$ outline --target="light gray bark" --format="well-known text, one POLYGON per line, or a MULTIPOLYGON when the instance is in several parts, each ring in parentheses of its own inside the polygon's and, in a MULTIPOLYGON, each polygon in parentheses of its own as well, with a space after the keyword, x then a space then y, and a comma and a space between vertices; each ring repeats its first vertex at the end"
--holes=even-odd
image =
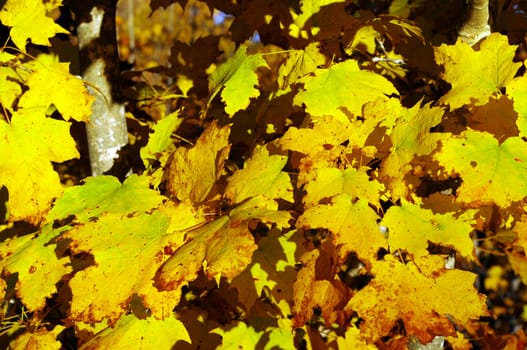
POLYGON ((73 0, 71 6, 76 17, 82 78, 90 85, 90 91, 95 98, 92 108, 92 114, 86 126, 92 176, 98 176, 111 169, 120 149, 128 143, 128 136, 124 108, 120 96, 119 64, 117 50, 115 21, 116 1, 79 1, 73 0))
POLYGON ((470 12, 468 17, 462 28, 458 31, 458 38, 472 46, 484 38, 490 35, 491 32, 489 22, 489 0, 473 0, 471 6, 470 12))

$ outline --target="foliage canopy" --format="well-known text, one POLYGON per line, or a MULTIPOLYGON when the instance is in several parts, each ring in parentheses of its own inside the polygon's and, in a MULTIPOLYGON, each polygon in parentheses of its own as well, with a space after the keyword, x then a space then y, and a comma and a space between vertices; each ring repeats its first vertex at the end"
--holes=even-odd
MULTIPOLYGON (((0 23, 10 28, 10 41, 0 49, 0 156, 0 291, 3 295, 1 339, 15 349, 59 349, 72 333, 79 349, 181 348, 262 349, 400 349, 410 345, 445 341, 454 348, 520 348, 527 341, 522 330, 511 335, 494 328, 487 320, 501 316, 486 301, 505 279, 500 266, 483 281, 475 272, 486 262, 485 250, 499 251, 510 271, 527 284, 526 82, 523 62, 514 62, 516 48, 505 35, 494 33, 472 48, 418 25, 425 2, 393 1, 385 11, 344 0, 307 1, 151 0, 152 19, 144 19, 151 30, 136 39, 148 57, 155 37, 174 42, 169 54, 154 65, 146 59, 138 70, 123 73, 128 81, 131 175, 121 181, 112 174, 83 178, 77 167, 84 161, 76 127, 89 121, 91 98, 83 81, 70 73, 74 68, 59 58, 56 39, 68 32, 53 21, 61 1, 7 0, 0 11, 0 23), (166 32, 155 18, 170 11, 185 19, 166 32)), ((123 56, 128 38, 125 32, 120 34, 123 56)))

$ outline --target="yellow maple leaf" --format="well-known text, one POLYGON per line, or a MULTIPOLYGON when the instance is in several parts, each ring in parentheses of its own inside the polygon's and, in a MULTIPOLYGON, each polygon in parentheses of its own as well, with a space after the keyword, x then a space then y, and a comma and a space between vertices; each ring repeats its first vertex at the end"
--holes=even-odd
POLYGON ((51 225, 46 225, 38 234, 32 235, 28 235, 5 241, 0 244, 0 269, 7 273, 18 273, 18 280, 16 286, 17 296, 21 299, 28 311, 32 312, 44 309, 46 302, 46 298, 52 297, 52 294, 57 292, 56 284, 67 274, 72 271, 68 258, 63 258, 57 259, 55 250, 57 245, 50 244, 56 236, 60 235, 60 230, 53 230, 51 225))
POLYGON ((316 68, 326 64, 326 56, 319 51, 319 45, 316 41, 308 45, 304 50, 293 50, 288 53, 288 58, 284 64, 280 65, 278 73, 278 83, 281 89, 286 89, 291 85, 295 83, 300 79, 316 70, 316 68))
POLYGON ((277 302, 284 300, 288 302, 292 302, 293 296, 293 292, 291 288, 283 288, 282 286, 292 285, 296 277, 296 271, 294 267, 296 263, 295 255, 300 255, 303 247, 297 244, 296 240, 303 239, 300 232, 295 230, 283 234, 277 230, 272 230, 269 234, 258 242, 258 249, 254 252, 251 264, 239 275, 233 279, 231 286, 237 290, 238 294, 238 299, 245 306, 247 310, 250 310, 262 293, 264 287, 268 287, 277 302), (246 288, 253 283, 255 288, 246 288))
POLYGON ((4 185, 8 188, 9 198, 8 204, 10 221, 26 220, 32 223, 37 223, 48 209, 53 199, 60 196, 63 190, 58 174, 54 171, 51 162, 62 162, 79 156, 75 143, 69 132, 70 124, 66 122, 48 118, 38 112, 22 110, 12 115, 10 124, 0 120, 0 154, 5 155, 0 162, 0 185, 4 185))
POLYGON ((56 325, 52 330, 49 330, 44 327, 42 327, 30 332, 26 332, 20 335, 14 340, 10 342, 8 348, 11 349, 20 349, 29 350, 33 349, 46 350, 60 350, 62 346, 61 342, 57 338, 60 333, 66 328, 60 325, 56 325))
POLYGON ((83 344, 82 349, 87 350, 102 350, 106 349, 125 350, 133 348, 150 349, 172 349, 178 341, 191 342, 190 335, 182 322, 171 315, 161 320, 150 317, 143 319, 138 319, 134 314, 121 317, 113 327, 109 327, 97 333, 95 337, 83 344))
POLYGON ((91 106, 94 98, 89 94, 81 79, 69 74, 69 63, 60 63, 57 56, 43 54, 38 56, 36 60, 27 65, 33 72, 30 74, 25 82, 29 89, 21 96, 18 106, 22 108, 40 109, 44 113, 52 103, 58 110, 65 120, 72 118, 78 121, 87 121, 91 113, 91 106))
POLYGON ((492 203, 504 208, 510 206, 512 202, 523 200, 527 195, 527 152, 526 143, 519 137, 509 137, 500 144, 492 135, 486 132, 480 132, 468 130, 460 134, 441 141, 442 146, 434 156, 448 173, 456 173, 460 175, 463 181, 457 191, 457 198, 462 202, 477 205, 492 203))
POLYGON ((293 322, 295 327, 301 327, 312 317, 314 308, 319 308, 326 324, 329 325, 338 321, 342 321, 344 314, 343 307, 349 299, 350 289, 340 280, 333 277, 334 273, 335 263, 332 258, 330 249, 317 249, 304 253, 300 259, 302 263, 302 267, 299 271, 295 283, 293 284, 294 298, 294 302, 292 310, 294 317, 293 322))
POLYGON ((516 72, 521 65, 520 62, 512 62, 517 48, 509 44, 507 36, 497 33, 493 33, 481 42, 479 51, 477 51, 468 44, 458 40, 455 45, 448 45, 444 44, 435 49, 436 61, 443 66, 445 70, 442 77, 453 86, 450 91, 439 100, 443 103, 448 104, 453 110, 467 104, 473 104, 477 106, 486 104, 491 96, 496 96, 500 94, 500 89, 506 86, 509 81, 513 79, 516 72))
POLYGON ((331 168, 319 168, 314 170, 315 174, 315 178, 304 186, 306 193, 302 199, 306 206, 309 207, 318 204, 321 199, 328 198, 341 193, 346 193, 350 195, 354 198, 362 198, 375 205, 378 203, 380 194, 384 189, 384 186, 376 180, 370 180, 366 172, 370 168, 364 167, 357 169, 350 167, 345 169, 331 168))
POLYGON ((457 217, 450 213, 442 214, 435 214, 430 210, 422 208, 418 205, 402 201, 401 206, 393 206, 388 209, 382 221, 382 225, 388 228, 388 243, 392 251, 399 249, 405 250, 413 256, 424 256, 429 254, 427 248, 430 242, 450 247, 456 249, 464 258, 473 259, 473 242, 469 235, 473 229, 471 225, 473 213, 468 211, 457 217))
POLYGON ((394 122, 390 126, 389 137, 392 144, 387 156, 383 160, 380 173, 381 178, 386 185, 391 191, 393 199, 404 198, 408 196, 408 187, 403 177, 412 169, 410 163, 415 156, 430 154, 437 146, 437 141, 448 137, 448 135, 439 133, 431 133, 430 129, 440 123, 444 112, 442 109, 426 105, 421 107, 419 102, 411 108, 406 108, 395 104, 391 104, 392 108, 389 113, 400 116, 394 119, 390 118, 382 124, 388 124, 392 121, 394 122))
POLYGON ((229 140, 230 126, 228 125, 220 128, 215 120, 203 133, 197 141, 194 147, 190 149, 183 147, 179 147, 172 155, 168 162, 166 173, 167 187, 168 192, 181 201, 189 200, 195 203, 203 202, 211 192, 214 186, 222 173, 224 163, 228 156, 230 148, 229 140))
POLYGON ((216 95, 221 92, 222 99, 225 103, 225 112, 231 116, 238 111, 248 107, 251 99, 260 95, 260 90, 255 87, 258 83, 258 77, 256 70, 260 67, 268 67, 267 63, 261 55, 257 54, 249 55, 246 53, 247 49, 246 45, 241 45, 232 57, 225 62, 218 66, 216 70, 212 73, 209 79, 209 89, 211 93, 209 100, 209 105, 216 95))
POLYGON ((346 330, 344 337, 338 337, 337 342, 339 349, 346 349, 367 350, 375 350, 378 348, 372 344, 368 344, 363 340, 359 329, 353 325, 346 330))
POLYGON ((289 175, 282 171, 287 162, 288 158, 286 154, 270 154, 269 144, 266 146, 257 146, 250 157, 245 163, 243 169, 237 171, 228 179, 228 183, 225 192, 225 197, 229 199, 231 204, 236 204, 240 203, 246 199, 259 195, 272 199, 283 199, 293 203, 293 189, 289 175))
POLYGON ((369 101, 373 101, 379 98, 388 98, 386 96, 399 94, 394 86, 387 79, 380 75, 367 71, 360 70, 357 61, 351 59, 340 63, 335 64, 326 69, 319 68, 314 72, 314 76, 308 76, 303 79, 304 85, 304 91, 298 92, 294 99, 295 105, 300 105, 304 104, 308 113, 313 116, 319 116, 330 115, 342 121, 348 121, 361 115, 363 105, 369 101))
POLYGON ((418 337, 421 343, 428 343, 436 336, 456 335, 455 327, 450 320, 469 328, 472 322, 482 316, 488 315, 484 296, 479 294, 473 285, 476 275, 468 271, 454 270, 446 270, 443 266, 444 262, 442 256, 429 256, 404 264, 392 255, 386 255, 383 260, 375 262, 371 271, 374 277, 367 285, 353 296, 346 307, 356 312, 364 321, 360 326, 361 333, 368 343, 373 343, 389 333, 399 319, 403 320, 406 333, 418 337), (383 312, 379 312, 378 306, 382 304, 383 312))
MULTIPOLYGON (((29 38, 33 44, 50 46, 49 38, 53 37, 58 33, 70 33, 54 22, 52 18, 47 16, 46 13, 51 10, 50 6, 46 6, 42 0, 7 0, 0 10, 0 22, 9 27, 12 27, 10 34, 13 41, 21 51, 26 52, 26 43, 29 38)), ((61 3, 55 3, 57 8, 61 3)))
POLYGON ((218 282, 223 277, 230 281, 242 272, 251 263, 253 252, 258 248, 249 229, 249 221, 258 220, 267 223, 274 223, 280 227, 286 226, 291 217, 289 213, 277 210, 277 205, 275 201, 261 198, 253 198, 242 205, 232 210, 229 216, 222 216, 213 221, 186 234, 186 243, 175 251, 168 261, 160 268, 156 276, 156 286, 163 290, 175 290, 190 281, 194 280, 202 269, 209 278, 214 279, 218 282))
POLYGON ((0 103, 3 107, 12 112, 16 100, 22 93, 22 87, 19 81, 21 75, 24 76, 22 69, 18 70, 15 68, 20 63, 17 57, 4 51, 0 51, 0 61, 3 65, 0 65, 0 76, 3 77, 3 82, 0 87, 0 103))
POLYGON ((522 75, 509 82, 506 87, 506 91, 508 96, 513 99, 514 109, 518 115, 516 122, 517 127, 519 131, 519 136, 523 137, 527 136, 527 75, 522 75))
POLYGON ((157 270, 168 257, 170 252, 183 243, 183 232, 168 233, 169 219, 163 212, 156 212, 151 215, 145 214, 136 216, 124 215, 117 213, 107 213, 83 225, 78 225, 63 235, 63 239, 69 239, 72 251, 76 254, 83 252, 94 255, 95 264, 77 272, 70 281, 72 296, 70 319, 90 323, 99 322, 106 318, 113 324, 127 309, 132 296, 136 294, 141 297, 145 306, 151 309, 153 315, 159 318, 168 317, 179 300, 181 294, 180 290, 170 291, 160 291, 155 288, 152 281, 157 270))
POLYGON ((355 197, 345 193, 334 196, 329 204, 320 204, 307 209, 297 220, 296 224, 297 228, 310 229, 324 228, 331 231, 333 240, 339 249, 338 257, 339 263, 343 263, 351 251, 355 251, 358 255, 366 264, 377 259, 377 253, 380 247, 387 247, 387 243, 377 223, 378 217, 374 210, 370 208, 367 201, 361 199, 354 202, 355 197))

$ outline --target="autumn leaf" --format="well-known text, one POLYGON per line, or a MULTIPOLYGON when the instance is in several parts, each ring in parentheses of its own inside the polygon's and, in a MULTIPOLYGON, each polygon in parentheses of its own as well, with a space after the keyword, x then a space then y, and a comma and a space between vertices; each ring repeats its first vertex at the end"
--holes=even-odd
POLYGON ((402 201, 401 206, 393 206, 388 209, 383 218, 382 223, 388 230, 388 241, 391 251, 395 251, 399 249, 406 251, 412 256, 416 257, 425 256, 429 254, 427 249, 430 242, 455 249, 464 257, 472 261, 474 244, 470 236, 473 229, 471 223, 473 220, 471 211, 467 211, 457 218, 451 213, 439 214, 435 214, 430 210, 422 208, 418 205, 402 201))
POLYGON ((442 146, 434 156, 448 173, 459 174, 463 181, 457 191, 457 197, 459 201, 470 204, 477 205, 492 203, 504 208, 510 206, 512 202, 523 200, 527 194, 527 151, 524 141, 518 137, 509 137, 500 144, 490 133, 468 130, 457 136, 453 136, 446 140, 441 141, 442 146))
POLYGON ((237 171, 229 178, 224 196, 229 199, 231 204, 238 204, 249 198, 259 195, 272 199, 283 199, 293 203, 293 189, 289 175, 282 171, 287 162, 288 158, 286 154, 275 151, 271 155, 271 145, 265 146, 257 146, 250 157, 245 163, 243 169, 237 171))
POLYGON ((441 77, 453 86, 450 91, 439 100, 443 103, 449 105, 452 110, 468 104, 478 106, 486 104, 491 96, 496 96, 500 94, 500 89, 506 86, 509 81, 513 79, 521 63, 513 62, 516 46, 509 45, 507 37, 498 33, 493 33, 481 42, 479 51, 477 51, 468 44, 458 40, 455 45, 448 45, 444 44, 435 49, 436 60, 438 64, 443 65, 445 70, 441 77))
POLYGON ((153 132, 149 135, 148 142, 140 151, 140 155, 146 168, 152 163, 158 160, 163 152, 171 145, 173 141, 171 137, 172 134, 181 124, 183 120, 179 115, 179 110, 166 116, 157 122, 153 127, 153 132))
POLYGON ((53 199, 60 196, 63 190, 58 174, 54 171, 51 162, 60 162, 79 157, 76 145, 69 132, 70 124, 66 122, 49 118, 38 112, 20 111, 12 115, 10 124, 0 120, 0 154, 10 156, 3 157, 0 163, 0 185, 6 186, 9 193, 9 221, 26 220, 31 223, 38 223, 48 209, 53 199))
POLYGON ((75 215, 77 222, 85 223, 105 213, 126 214, 143 213, 160 205, 164 198, 156 191, 149 189, 148 184, 148 177, 132 174, 121 184, 118 179, 112 176, 102 176, 85 178, 83 185, 71 187, 66 189, 62 197, 57 200, 46 218, 49 222, 53 222, 53 220, 65 218, 71 215, 75 215))
POLYGON ((225 350, 256 349, 261 337, 263 336, 263 331, 258 331, 252 327, 243 322, 239 322, 239 321, 227 326, 227 329, 217 328, 211 331, 211 332, 222 336, 222 343, 218 349, 225 350))
POLYGON ((15 102, 22 93, 22 84, 19 82, 22 69, 18 70, 15 67, 21 64, 16 56, 8 53, 4 51, 0 51, 0 76, 4 80, 0 87, 0 103, 3 107, 12 112, 15 106, 15 102), (14 66, 10 67, 10 65, 14 66))
POLYGON ((318 43, 312 43, 302 50, 293 50, 288 53, 287 60, 279 67, 278 78, 278 82, 280 87, 285 90, 305 76, 309 75, 319 67, 324 65, 326 62, 326 57, 320 52, 318 43))
POLYGON ((283 149, 295 151, 314 157, 320 150, 323 150, 325 145, 337 146, 346 141, 350 136, 352 132, 352 125, 347 121, 341 121, 330 116, 322 116, 324 117, 309 118, 304 128, 290 127, 278 142, 283 149))
POLYGON ((161 320, 150 317, 143 319, 139 319, 132 314, 121 317, 116 323, 114 327, 109 327, 100 332, 88 342, 82 345, 82 350, 102 350, 106 349, 125 350, 136 348, 166 350, 173 349, 177 342, 182 341, 189 343, 191 342, 189 334, 183 323, 172 315, 161 320))
POLYGON ((249 221, 255 220, 270 224, 276 224, 279 228, 288 225, 288 221, 291 217, 289 213, 277 211, 277 204, 272 200, 264 200, 260 198, 254 198, 232 210, 229 216, 224 215, 205 225, 186 233, 186 243, 176 250, 170 258, 159 270, 156 277, 156 285, 163 290, 174 290, 188 282, 193 281, 201 270, 211 279, 218 281, 223 277, 230 281, 244 270, 251 263, 253 252, 258 248, 249 229, 249 221))
POLYGON ((344 2, 344 0, 300 0, 300 14, 292 13, 294 22, 289 27, 289 35, 296 38, 308 36, 303 33, 308 30, 310 31, 306 34, 312 35, 316 34, 320 29, 319 27, 324 25, 320 21, 319 11, 325 6, 344 2), (310 21, 314 23, 313 27, 305 25, 310 21))
POLYGON ((256 70, 260 67, 268 67, 267 63, 262 56, 257 54, 249 55, 246 52, 248 47, 241 45, 232 57, 217 67, 211 75, 209 79, 209 90, 211 94, 209 98, 209 105, 216 95, 221 92, 222 101, 225 103, 225 112, 231 116, 238 111, 249 107, 250 99, 260 96, 260 91, 254 87, 258 85, 258 77, 256 70))
POLYGON ((371 180, 366 172, 370 168, 364 167, 357 169, 350 167, 345 169, 331 168, 321 168, 315 169, 315 178, 304 186, 306 193, 303 197, 303 202, 309 207, 318 204, 322 199, 345 193, 351 195, 352 198, 362 198, 375 206, 379 200, 380 194, 384 189, 384 186, 376 180, 371 180))
POLYGON ((76 226, 63 235, 63 239, 68 239, 73 254, 86 253, 93 255, 95 264, 77 272, 70 281, 72 296, 70 319, 90 323, 99 322, 106 318, 113 323, 124 314, 133 295, 137 294, 142 298, 145 306, 151 309, 153 315, 159 318, 168 317, 179 300, 180 289, 172 292, 158 291, 153 285, 152 280, 157 270, 166 259, 165 251, 175 250, 183 241, 183 233, 168 233, 169 219, 162 213, 156 212, 150 215, 146 214, 132 216, 115 213, 105 213, 85 224, 76 226))
POLYGON ((519 131, 519 136, 523 137, 527 136, 527 76, 523 75, 508 82, 506 89, 507 95, 513 100, 514 108, 518 115, 516 123, 519 131))
POLYGON ((355 197, 349 194, 343 193, 332 197, 329 204, 320 204, 307 209, 298 219, 296 223, 297 228, 310 229, 317 229, 321 228, 331 230, 333 243, 339 248, 338 258, 340 264, 344 262, 350 252, 355 251, 362 260, 367 264, 371 261, 375 261, 377 257, 377 253, 380 248, 387 246, 386 241, 377 224, 378 217, 374 210, 370 208, 367 201, 362 198, 355 202, 355 197))
POLYGON ((369 344, 363 340, 359 329, 352 325, 346 331, 343 337, 338 337, 337 342, 339 349, 346 349, 367 350, 375 350, 378 348, 371 344, 369 344))
POLYGON ((422 343, 429 343, 435 335, 445 336, 450 335, 455 335, 455 329, 450 320, 470 327, 471 322, 487 314, 487 310, 484 296, 478 294, 474 286, 476 275, 468 271, 454 270, 447 270, 443 268, 444 261, 442 256, 431 256, 415 260, 405 264, 392 255, 386 255, 384 259, 375 263, 371 272, 374 277, 367 285, 353 296, 346 307, 356 312, 360 318, 364 320, 359 327, 364 340, 373 343, 389 333, 399 318, 403 321, 406 334, 417 336, 422 343), (378 306, 382 304, 383 312, 379 312, 378 306))
POLYGON ((33 109, 37 108, 44 113, 48 108, 52 103, 58 110, 65 120, 72 118, 78 121, 87 121, 91 113, 91 106, 94 98, 89 94, 81 79, 69 74, 69 64, 58 62, 58 56, 42 54, 38 56, 36 60, 29 63, 26 67, 33 71, 28 77, 25 83, 29 89, 22 96, 18 104, 19 108, 29 108, 33 109))
POLYGON ((253 254, 251 264, 231 282, 231 286, 237 290, 240 302, 245 306, 247 310, 251 309, 255 302, 262 294, 263 288, 268 287, 276 301, 285 300, 292 302, 293 298, 293 292, 291 288, 283 288, 282 286, 292 285, 296 276, 295 266, 296 262, 295 255, 302 251, 302 247, 297 247, 296 241, 299 231, 292 231, 282 234, 278 230, 273 230, 266 236, 259 240, 257 249, 253 254))
POLYGON ((57 339, 59 335, 65 328, 64 326, 58 325, 51 330, 47 330, 44 326, 32 332, 27 332, 20 335, 13 341, 9 343, 9 349, 20 349, 29 350, 33 349, 46 350, 60 350, 62 346, 61 342, 57 339))
MULTIPOLYGON (((51 8, 46 8, 45 4, 40 0, 7 0, 0 10, 0 21, 6 26, 11 27, 10 36, 19 49, 25 52, 26 48, 26 43, 29 38, 32 44, 50 46, 49 38, 53 37, 58 33, 67 33, 69 32, 54 22, 52 18, 47 16, 47 11, 51 11, 51 8)), ((61 3, 56 3, 57 8, 61 3)))
POLYGON ((319 250, 316 249, 311 251, 304 253, 300 259, 302 263, 302 267, 299 271, 295 282, 293 286, 294 296, 294 302, 292 310, 294 316, 293 323, 295 327, 302 327, 312 316, 315 309, 319 309, 326 325, 339 322, 345 317, 343 308, 350 296, 350 290, 340 279, 334 278, 334 262, 330 253, 323 249, 319 250))
POLYGON ((45 225, 38 234, 27 235, 4 241, 0 245, 0 270, 3 276, 7 276, 9 274, 18 273, 18 280, 16 286, 17 296, 21 299, 28 311, 31 312, 41 310, 46 306, 46 298, 51 297, 53 293, 57 292, 56 284, 67 274, 71 272, 72 269, 67 258, 57 258, 55 251, 57 247, 53 242, 54 240, 65 228, 55 230, 49 225, 45 225))
POLYGON ((306 112, 313 116, 319 116, 330 115, 341 121, 349 121, 361 115, 363 105, 367 102, 383 97, 387 99, 390 95, 398 93, 394 86, 383 76, 367 71, 360 70, 357 61, 351 59, 333 65, 329 68, 325 69, 321 68, 316 70, 313 76, 308 76, 303 79, 304 85, 304 91, 300 92, 295 96, 294 101, 295 105, 301 106, 303 103, 306 107, 306 112))
MULTIPOLYGON (((430 154, 437 146, 437 142, 448 137, 448 135, 440 133, 431 133, 430 129, 440 123, 444 112, 442 109, 428 105, 421 107, 419 102, 410 109, 400 106, 398 108, 393 104, 394 110, 388 110, 386 114, 394 114, 400 117, 393 120, 393 125, 390 125, 389 138, 391 142, 391 146, 387 156, 383 160, 380 173, 381 178, 386 185, 390 189, 393 198, 403 198, 407 197, 408 187, 403 177, 412 169, 410 162, 417 156, 430 154)), ((382 123, 389 124, 391 120, 382 123)))
POLYGON ((230 145, 228 141, 230 130, 229 125, 220 128, 215 120, 203 133, 197 141, 194 147, 189 149, 184 147, 179 147, 172 155, 168 162, 166 171, 167 189, 169 193, 181 201, 189 200, 195 203, 199 203, 205 200, 212 190, 217 181, 222 174, 224 163, 228 156, 230 149, 230 145))

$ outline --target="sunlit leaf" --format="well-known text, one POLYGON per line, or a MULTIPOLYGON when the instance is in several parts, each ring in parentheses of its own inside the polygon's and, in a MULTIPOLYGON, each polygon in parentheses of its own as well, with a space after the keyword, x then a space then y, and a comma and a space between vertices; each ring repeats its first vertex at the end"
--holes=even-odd
POLYGON ((102 350, 106 349, 125 350, 135 348, 169 350, 174 348, 175 344, 179 341, 191 342, 190 337, 187 330, 181 321, 172 316, 160 320, 150 317, 142 320, 133 315, 127 315, 122 317, 117 322, 114 327, 109 327, 99 333, 88 342, 81 346, 80 350, 102 350))
POLYGON ((258 248, 248 226, 250 220, 257 220, 270 224, 274 223, 281 227, 285 226, 290 218, 289 213, 277 211, 277 204, 273 201, 265 201, 263 206, 256 198, 231 211, 230 216, 222 216, 203 226, 187 233, 185 244, 176 250, 158 272, 156 285, 163 290, 176 290, 181 286, 195 279, 201 269, 210 278, 219 281, 221 277, 231 280, 242 272, 251 263, 253 252, 258 248))
POLYGON ((213 122, 200 137, 193 148, 180 147, 174 152, 169 160, 166 175, 168 192, 181 201, 189 200, 195 203, 203 202, 212 190, 223 171, 223 165, 229 154, 230 146, 228 139, 230 132, 230 126, 219 127, 216 122, 213 122))
POLYGON ((309 76, 303 79, 305 91, 298 93, 295 97, 294 102, 297 106, 304 104, 308 113, 314 116, 318 116, 331 115, 342 121, 347 121, 361 115, 362 107, 365 103, 376 99, 380 97, 399 94, 394 87, 386 78, 372 72, 360 70, 357 61, 351 60, 347 60, 333 65, 327 69, 317 69, 314 73, 314 77, 309 76))
POLYGON ((446 270, 443 266, 444 262, 441 256, 431 256, 421 260, 417 260, 404 264, 391 255, 386 255, 383 260, 376 262, 372 269, 373 279, 362 289, 353 296, 346 307, 355 311, 364 322, 359 327, 364 339, 372 343, 387 335, 400 318, 403 322, 407 334, 417 336, 422 343, 427 343, 436 335, 450 335, 455 334, 455 329, 450 320, 470 326, 471 322, 487 314, 484 296, 477 294, 474 285, 476 275, 468 271, 454 270, 446 270), (384 312, 379 313, 377 307, 383 305, 384 312))
POLYGON ((288 174, 282 171, 287 162, 287 156, 282 153, 270 154, 270 150, 269 146, 258 146, 253 152, 252 156, 245 163, 243 169, 237 171, 229 178, 227 186, 225 190, 225 197, 229 199, 233 205, 260 194, 261 195, 273 199, 282 199, 293 202, 293 190, 290 179, 288 174))
POLYGON ((56 201, 54 206, 46 218, 50 221, 61 218, 65 218, 74 214, 79 222, 86 222, 105 213, 114 213, 118 214, 133 213, 143 213, 151 209, 160 205, 164 197, 157 192, 148 188, 148 178, 145 176, 139 176, 134 174, 130 176, 121 184, 118 179, 112 176, 104 176, 92 177, 85 179, 84 185, 67 188, 64 192, 63 196, 56 201))
POLYGON ((52 18, 47 16, 46 12, 50 10, 41 0, 7 0, 0 10, 0 20, 5 26, 12 27, 10 34, 13 41, 19 49, 25 52, 27 39, 29 39, 33 44, 50 46, 49 38, 53 37, 57 33, 67 33, 69 32, 54 22, 52 18))
POLYGON ((153 127, 153 131, 149 136, 148 142, 139 152, 145 166, 148 166, 150 162, 154 162, 160 158, 160 154, 167 149, 172 142, 171 134, 176 130, 183 120, 179 115, 179 110, 166 116, 161 120, 156 123, 153 127))
POLYGON ((377 251, 382 247, 386 247, 386 241, 378 226, 377 221, 378 217, 374 210, 369 207, 367 201, 362 199, 354 201, 355 197, 345 193, 334 196, 329 204, 320 204, 307 209, 298 219, 296 223, 298 228, 309 229, 314 229, 323 228, 331 231, 335 245, 339 247, 339 253, 340 263, 343 263, 351 251, 356 252, 360 258, 367 262, 376 260, 377 251))
POLYGON ((448 173, 457 174, 464 180, 457 190, 458 200, 476 205, 488 203, 494 203, 502 207, 508 207, 512 202, 523 200, 527 195, 527 150, 525 141, 518 137, 510 137, 500 144, 490 133, 468 130, 457 136, 441 141, 442 145, 439 152, 434 156, 448 173))
POLYGON ((399 249, 404 250, 416 257, 429 255, 427 249, 430 243, 438 244, 456 249, 462 256, 469 259, 473 259, 473 248, 474 244, 470 236, 472 230, 470 212, 467 212, 460 217, 455 217, 452 213, 440 214, 434 214, 432 211, 422 208, 418 205, 408 203, 403 201, 401 206, 393 206, 388 209, 383 218, 382 223, 388 230, 388 242, 391 250, 394 251, 399 249))
POLYGON ((238 49, 235 54, 224 63, 219 66, 211 75, 209 81, 209 88, 211 95, 209 102, 213 100, 216 95, 221 92, 222 101, 225 102, 225 111, 231 116, 236 112, 247 107, 250 103, 250 99, 260 95, 260 91, 254 86, 258 85, 258 76, 256 73, 257 68, 262 67, 267 67, 267 63, 260 54, 249 55, 246 53, 247 47, 242 45, 238 49))
POLYGON ((115 214, 106 213, 86 224, 77 226, 63 236, 71 241, 69 245, 75 254, 84 252, 93 255, 95 264, 76 273, 70 282, 73 297, 71 305, 71 319, 87 322, 99 322, 104 319, 114 322, 127 310, 129 301, 134 294, 138 294, 156 317, 167 317, 178 302, 180 295, 179 289, 172 292, 158 291, 153 285, 153 279, 156 271, 166 259, 165 251, 175 250, 183 241, 183 233, 168 234, 169 219, 162 213, 147 214, 131 217, 115 214))
POLYGON ((443 103, 447 104, 453 109, 469 104, 480 105, 486 104, 491 96, 500 95, 500 89, 506 86, 509 81, 513 78, 521 63, 512 61, 517 47, 509 44, 506 36, 497 33, 493 33, 481 42, 479 52, 460 40, 454 45, 448 45, 444 44, 435 49, 436 61, 444 67, 445 71, 441 76, 453 86, 450 91, 439 100, 443 103))
POLYGON ((15 238, 5 241, 0 244, 0 270, 3 274, 18 273, 18 280, 16 288, 18 296, 29 311, 35 311, 42 310, 46 304, 46 299, 52 296, 57 290, 56 285, 64 276, 72 271, 68 258, 57 258, 55 251, 56 247, 52 240, 59 235, 61 230, 53 230, 48 224, 36 235, 27 235, 15 238))
POLYGON ((29 68, 33 69, 33 73, 29 75, 25 83, 29 87, 28 91, 24 93, 19 102, 19 107, 24 108, 38 108, 44 113, 52 103, 66 120, 72 118, 78 121, 87 121, 91 113, 91 105, 93 101, 93 97, 89 94, 82 80, 70 74, 69 73, 69 63, 58 63, 58 57, 50 55, 39 55, 36 60, 27 65, 29 68), (74 99, 71 98, 72 95, 77 97, 74 99))
POLYGON ((53 199, 61 195, 63 190, 58 174, 54 171, 51 162, 62 162, 79 156, 75 143, 69 132, 70 124, 66 122, 45 117, 40 113, 25 111, 12 115, 10 124, 0 120, 0 154, 4 155, 0 163, 0 185, 6 186, 9 193, 9 206, 10 221, 22 220, 37 223, 48 209, 53 199))

